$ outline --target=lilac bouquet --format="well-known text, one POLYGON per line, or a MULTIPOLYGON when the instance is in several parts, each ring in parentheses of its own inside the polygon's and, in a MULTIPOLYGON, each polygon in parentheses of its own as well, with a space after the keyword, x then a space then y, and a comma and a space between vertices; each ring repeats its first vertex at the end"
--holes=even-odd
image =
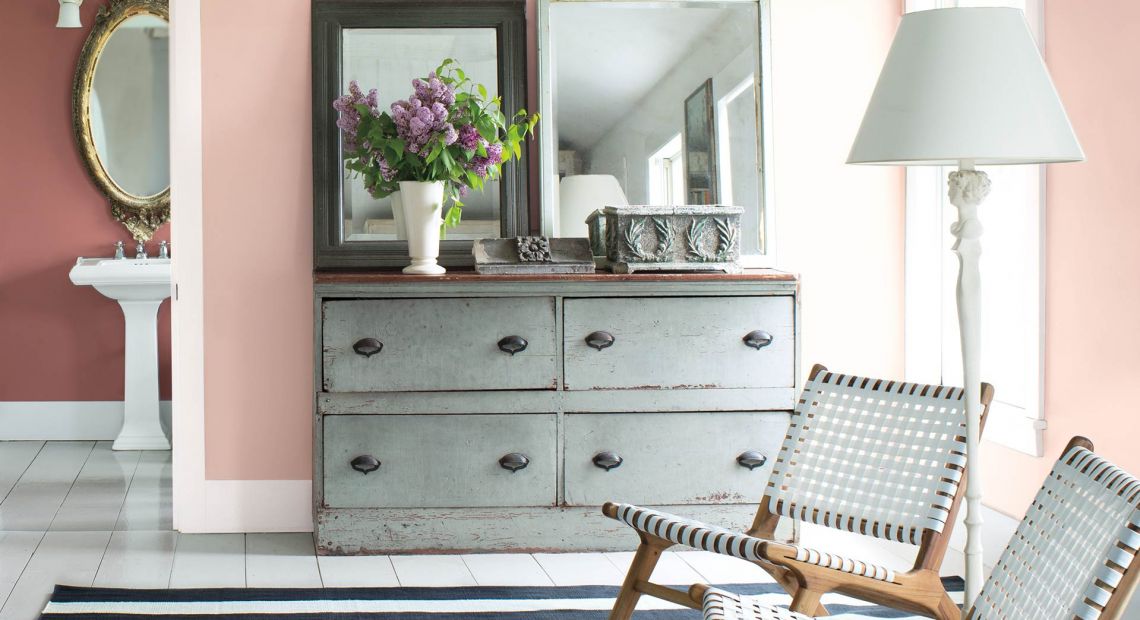
POLYGON ((500 109, 501 97, 490 98, 485 85, 473 83, 453 59, 446 59, 429 76, 411 81, 414 91, 409 98, 392 103, 389 111, 378 110, 376 89, 364 94, 355 81, 350 83, 349 93, 334 100, 333 107, 340 114, 336 125, 342 131, 345 167, 363 177, 365 188, 378 199, 399 190, 399 181, 441 181, 452 205, 445 216, 445 226, 455 226, 460 220, 463 196, 470 190, 482 191, 485 181, 499 179, 505 162, 521 157, 521 143, 533 130, 539 119, 537 114, 528 117, 526 109, 518 111, 509 123, 500 109))

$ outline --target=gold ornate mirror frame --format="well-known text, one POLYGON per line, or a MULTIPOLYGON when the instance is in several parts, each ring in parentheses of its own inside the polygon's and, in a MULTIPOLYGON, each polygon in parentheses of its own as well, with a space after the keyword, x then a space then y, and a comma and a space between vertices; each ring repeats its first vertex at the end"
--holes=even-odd
POLYGON ((170 219, 170 188, 151 196, 138 196, 128 193, 113 180, 100 159, 93 140, 90 118, 90 103, 96 67, 106 45, 120 24, 134 15, 152 15, 169 22, 168 0, 109 0, 107 5, 100 8, 81 52, 73 83, 72 111, 73 129, 77 145, 90 177, 110 202, 113 217, 127 228, 135 240, 142 242, 149 240, 157 229, 170 219))

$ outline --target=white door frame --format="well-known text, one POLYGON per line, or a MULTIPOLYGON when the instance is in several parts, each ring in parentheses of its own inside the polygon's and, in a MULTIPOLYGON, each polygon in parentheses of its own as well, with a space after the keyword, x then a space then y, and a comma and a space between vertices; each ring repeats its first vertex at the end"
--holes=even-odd
POLYGON ((172 360, 173 516, 175 529, 189 532, 205 530, 205 427, 203 228, 201 0, 171 0, 171 19, 171 211, 176 217, 171 228, 173 296, 171 304, 172 360))

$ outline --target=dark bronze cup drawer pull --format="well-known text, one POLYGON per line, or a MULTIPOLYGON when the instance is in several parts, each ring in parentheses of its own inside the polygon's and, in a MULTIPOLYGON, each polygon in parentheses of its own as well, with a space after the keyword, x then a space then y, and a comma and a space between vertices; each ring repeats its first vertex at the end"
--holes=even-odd
POLYGON ((526 455, 519 453, 509 453, 500 458, 498 462, 501 467, 513 473, 526 468, 529 464, 530 460, 526 455))
POLYGON ((613 345, 615 341, 614 335, 604 331, 595 331, 588 335, 585 339, 586 344, 590 347, 600 351, 613 345))
POLYGON ((365 475, 380 468, 381 462, 373 456, 369 455, 362 455, 353 459, 350 463, 351 467, 365 475))
POLYGON ((515 335, 502 338, 497 344, 500 351, 514 355, 525 350, 528 345, 528 341, 520 336, 515 335))
POLYGON ((353 343, 353 350, 358 354, 366 357, 370 357, 381 352, 383 348, 383 343, 377 339, 373 338, 364 338, 353 343))
POLYGON ((755 330, 744 336, 743 341, 746 346, 759 350, 771 344, 773 340, 773 338, 771 334, 763 330, 755 330))
POLYGON ((606 451, 595 454, 592 461, 595 466, 604 470, 607 472, 620 466, 623 462, 623 458, 614 452, 609 451, 606 451))
POLYGON ((767 460, 766 456, 755 450, 749 450, 740 454, 736 459, 737 463, 742 467, 749 469, 750 471, 763 466, 767 460))

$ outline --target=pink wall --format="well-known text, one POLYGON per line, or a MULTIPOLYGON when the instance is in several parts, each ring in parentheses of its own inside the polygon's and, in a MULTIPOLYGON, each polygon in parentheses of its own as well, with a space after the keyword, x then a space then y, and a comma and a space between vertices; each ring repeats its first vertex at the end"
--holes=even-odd
POLYGON ((206 450, 206 470, 208 479, 307 479, 311 477, 312 339, 312 175, 311 152, 310 4, 308 0, 206 0, 202 3, 203 105, 203 193, 206 450))
POLYGON ((772 4, 774 122, 774 170, 778 267, 801 274, 802 349, 805 371, 816 362, 837 370, 880 376, 903 376, 903 267, 905 199, 904 175, 901 169, 844 165, 901 15, 899 0, 797 0, 772 4))
POLYGON ((1140 473, 1140 454, 1134 449, 1140 410, 1130 397, 1140 371, 1140 279, 1136 276, 1140 260, 1140 211, 1136 204, 1140 189, 1140 150, 1136 147, 1140 118, 1136 109, 1140 96, 1140 76, 1135 67, 1140 45, 1135 33, 1140 26, 1140 4, 1132 0, 1102 0, 1093 10, 1082 0, 1048 0, 1046 7, 1046 60, 1088 159, 1085 163, 1049 166, 1047 181, 1046 406, 1045 458, 1036 459, 990 444, 986 454, 986 503, 1010 515, 1021 515, 1067 441, 1074 433, 1090 436, 1099 451, 1133 473, 1140 473))
MULTIPOLYGON (((67 278, 77 256, 111 256, 114 240, 130 241, 128 231, 111 218, 107 201, 88 178, 74 142, 71 127, 71 83, 81 48, 101 2, 89 2, 82 6, 84 29, 54 29, 59 6, 55 2, 6 2, 0 28, 0 118, 4 119, 0 148, 0 185, 4 200, 0 212, 0 362, 0 401, 80 401, 121 400, 123 396, 123 319, 118 306, 89 287, 75 287, 67 278)), ((170 343, 169 302, 160 311, 161 395, 170 398, 170 343)), ((154 239, 169 239, 166 227, 154 239)))
POLYGON ((207 479, 307 479, 311 478, 312 337, 312 212, 310 2, 306 0, 204 0, 202 6, 203 58, 203 138, 206 415, 207 479), (253 252, 259 260, 242 263, 253 252))

